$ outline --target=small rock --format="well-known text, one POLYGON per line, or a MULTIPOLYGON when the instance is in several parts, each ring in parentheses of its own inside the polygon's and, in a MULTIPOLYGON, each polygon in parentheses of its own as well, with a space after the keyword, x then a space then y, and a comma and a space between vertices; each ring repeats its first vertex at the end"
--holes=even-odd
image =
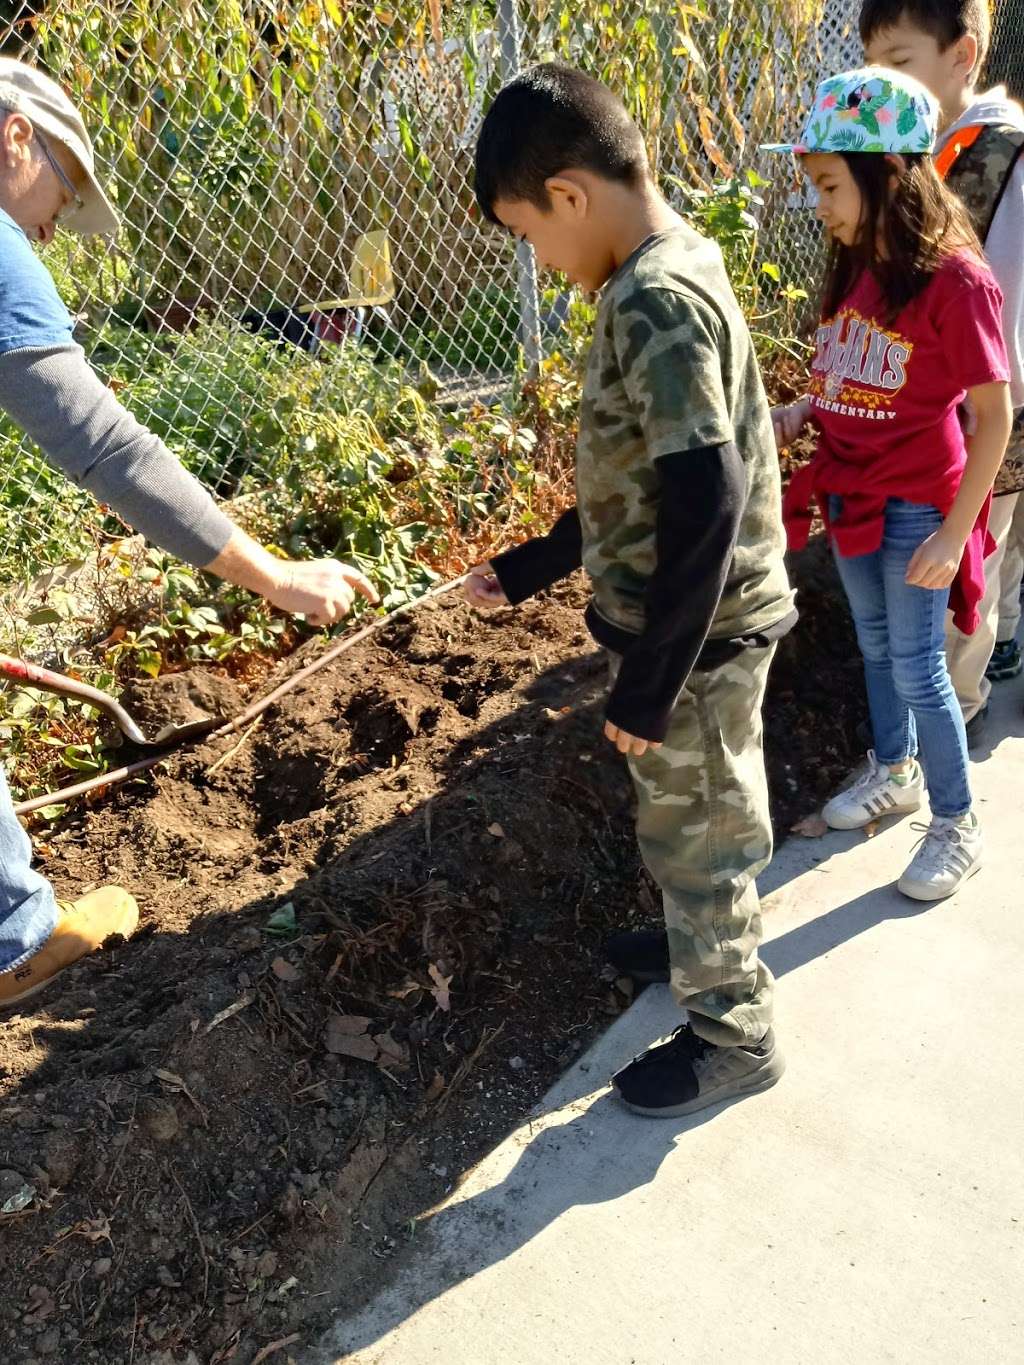
POLYGON ((0 1205, 12 1195, 18 1192, 26 1183, 25 1178, 17 1171, 5 1168, 0 1170, 0 1205))
POLYGON ((97 1278, 103 1278, 110 1273, 112 1266, 112 1259, 107 1257, 99 1258, 93 1262, 91 1267, 93 1276, 97 1278))
POLYGON ((172 1103, 151 1098, 146 1104, 141 1117, 141 1125, 151 1138, 157 1141, 168 1141, 177 1136, 180 1126, 177 1111, 172 1103))
POLYGON ((298 1186, 293 1183, 289 1183, 280 1201, 280 1213, 289 1222, 293 1222, 297 1216, 301 1205, 302 1194, 298 1186))
POLYGON ((60 1329, 53 1327, 43 1332, 34 1343, 36 1351, 45 1356, 54 1354, 60 1349, 60 1329))
POLYGON ((526 1065, 526 1061, 521 1056, 515 1056, 509 1060, 508 1066, 514 1071, 519 1071, 525 1069, 526 1065))
POLYGON ((255 1271, 257 1275, 263 1278, 269 1278, 275 1274, 278 1268, 279 1258, 277 1254, 271 1250, 267 1250, 258 1259, 255 1266, 255 1271))
POLYGON ((78 1167, 80 1158, 77 1143, 70 1133, 57 1131, 50 1134, 45 1143, 44 1167, 53 1185, 61 1189, 67 1189, 71 1183, 78 1167))

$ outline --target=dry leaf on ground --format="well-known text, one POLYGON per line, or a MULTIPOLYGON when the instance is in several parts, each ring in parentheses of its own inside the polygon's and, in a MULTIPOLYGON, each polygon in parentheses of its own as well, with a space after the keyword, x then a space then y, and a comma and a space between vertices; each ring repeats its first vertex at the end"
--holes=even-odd
POLYGON ((449 1012, 451 1007, 450 996, 450 984, 453 979, 452 975, 444 976, 436 963, 430 963, 428 970, 431 979, 434 983, 431 992, 439 1008, 445 1012, 449 1012))
POLYGON ((791 827, 791 833, 806 838, 820 838, 828 832, 828 825, 820 815, 814 815, 803 818, 791 827))

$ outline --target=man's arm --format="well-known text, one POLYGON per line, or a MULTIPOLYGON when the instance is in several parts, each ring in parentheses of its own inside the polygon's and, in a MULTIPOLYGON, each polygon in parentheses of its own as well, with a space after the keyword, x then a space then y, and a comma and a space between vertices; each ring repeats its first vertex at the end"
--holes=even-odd
POLYGON ((375 590, 358 570, 334 560, 299 562, 276 559, 232 523, 195 477, 188 473, 158 438, 134 419, 92 370, 77 344, 10 351, 0 356, 0 406, 40 446, 47 460, 157 545, 192 564, 263 595, 283 610, 305 614, 314 625, 330 624, 348 613, 356 592, 376 602, 375 590))
POLYGON ((662 482, 656 529, 657 563, 646 588, 646 629, 626 647, 606 711, 607 722, 617 731, 658 744, 664 740, 672 708, 704 644, 727 580, 746 499, 746 472, 734 442, 664 456, 655 463, 662 482))

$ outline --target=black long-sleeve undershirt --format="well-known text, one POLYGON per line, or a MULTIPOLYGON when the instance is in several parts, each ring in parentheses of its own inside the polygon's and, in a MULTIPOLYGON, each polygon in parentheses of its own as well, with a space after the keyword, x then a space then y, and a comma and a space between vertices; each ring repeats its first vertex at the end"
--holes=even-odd
MULTIPOLYGON (((591 604, 586 623, 597 641, 623 657, 607 706, 607 719, 628 733, 657 742, 664 738, 673 706, 692 668, 700 662, 712 663, 747 645, 769 643, 792 626, 796 613, 749 639, 707 641, 731 566, 746 497, 746 478, 743 462, 733 442, 669 454, 655 462, 662 485, 656 524, 656 565, 645 590, 645 630, 636 635, 604 619, 591 604)), ((579 517, 574 507, 563 515, 548 534, 493 558, 494 570, 509 601, 516 604, 567 575, 581 565, 581 535, 579 517)))

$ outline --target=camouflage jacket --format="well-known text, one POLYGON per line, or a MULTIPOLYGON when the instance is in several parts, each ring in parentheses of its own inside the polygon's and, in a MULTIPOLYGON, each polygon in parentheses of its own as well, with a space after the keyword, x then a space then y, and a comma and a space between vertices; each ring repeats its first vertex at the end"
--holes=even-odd
POLYGON ((656 526, 662 485, 656 461, 666 456, 734 443, 746 469, 746 496, 733 555, 707 638, 728 639, 760 633, 792 612, 793 598, 784 565, 779 469, 768 405, 747 327, 731 289, 719 249, 687 226, 647 239, 609 280, 602 295, 584 384, 576 460, 577 505, 582 532, 582 559, 593 586, 592 613, 618 629, 639 635, 645 629, 645 590, 657 563, 656 526))
MULTIPOLYGON (((1011 125, 990 124, 983 127, 978 137, 958 154, 946 176, 946 183, 965 205, 981 241, 985 242, 1015 166, 1024 152, 1024 131, 1011 125)), ((1024 491, 1024 409, 1015 414, 1014 425, 1004 459, 996 477, 993 492, 998 496, 1024 491)), ((1024 240, 1024 222, 1020 232, 1024 240)))
POLYGON ((965 205, 980 239, 984 243, 1017 160, 1024 152, 1024 131, 1011 126, 985 125, 978 137, 957 156, 946 177, 946 183, 965 205))

